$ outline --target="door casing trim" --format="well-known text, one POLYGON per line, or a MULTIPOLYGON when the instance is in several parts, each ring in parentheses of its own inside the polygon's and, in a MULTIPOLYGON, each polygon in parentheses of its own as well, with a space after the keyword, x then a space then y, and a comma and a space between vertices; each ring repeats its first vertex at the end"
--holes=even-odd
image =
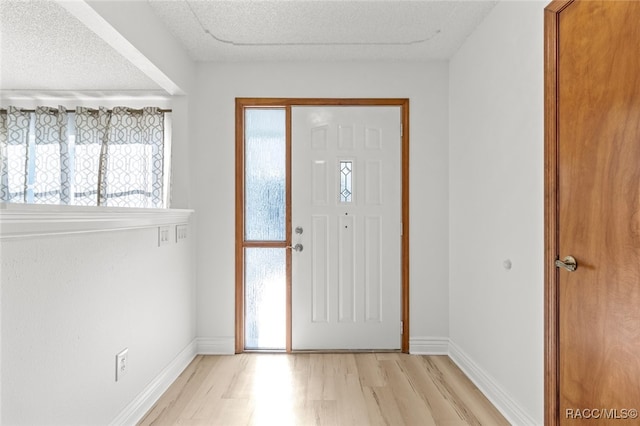
MULTIPOLYGON (((409 332, 410 328, 409 315, 409 223, 409 99, 405 98, 235 98, 235 109, 236 167, 235 174, 236 184, 235 211, 236 224, 235 235, 235 353, 244 352, 244 287, 243 283, 244 249, 247 245, 244 240, 244 109, 251 107, 280 107, 286 109, 286 139, 287 187, 291 189, 291 108, 295 106, 399 106, 402 126, 401 145, 401 172, 402 188, 401 201, 403 229, 401 239, 401 319, 403 326, 401 341, 401 352, 409 353, 409 332)), ((291 282, 287 281, 287 297, 286 329, 287 336, 286 351, 291 353, 291 282)), ((286 201, 286 241, 281 244, 275 244, 276 247, 291 245, 291 194, 288 190, 286 201)), ((291 277, 291 252, 287 256, 287 276, 291 277)))
POLYGON ((545 181, 544 216, 544 351, 544 411, 545 425, 551 426, 560 424, 559 401, 559 306, 558 271, 554 263, 558 256, 558 225, 559 217, 557 192, 559 166, 558 161, 558 137, 557 130, 558 110, 557 106, 558 100, 558 34, 560 13, 574 1, 572 0, 554 0, 545 8, 544 17, 544 130, 544 176, 545 181))

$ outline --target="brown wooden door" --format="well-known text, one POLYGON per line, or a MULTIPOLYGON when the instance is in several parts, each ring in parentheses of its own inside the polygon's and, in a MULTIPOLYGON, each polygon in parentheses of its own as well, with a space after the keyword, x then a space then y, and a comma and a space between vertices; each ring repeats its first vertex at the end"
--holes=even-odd
POLYGON ((554 2, 547 9, 547 81, 547 146, 547 271, 547 424, 639 424, 635 417, 640 406, 640 1, 577 1, 571 2, 554 2), (573 255, 579 265, 573 273, 553 266, 554 259, 573 255))

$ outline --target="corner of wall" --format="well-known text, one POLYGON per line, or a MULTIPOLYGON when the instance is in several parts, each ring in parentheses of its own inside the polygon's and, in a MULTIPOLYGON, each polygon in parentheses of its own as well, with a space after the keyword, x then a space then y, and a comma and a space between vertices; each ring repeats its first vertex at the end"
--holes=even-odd
POLYGON ((449 293, 451 356, 505 414, 516 424, 534 424, 543 418, 543 325, 542 304, 543 272, 542 262, 543 228, 543 164, 542 157, 543 135, 543 11, 545 3, 537 1, 499 2, 485 19, 469 37, 450 61, 449 103, 449 215, 449 293))
POLYGON ((198 337, 196 340, 198 354, 205 355, 233 355, 235 352, 235 337, 232 336, 228 337, 214 337, 208 338, 198 337))
POLYGON ((110 424, 114 426, 121 425, 137 424, 152 407, 169 387, 174 382, 193 360, 198 352, 197 340, 194 339, 125 407, 110 424))
POLYGON ((499 382, 498 382, 475 362, 459 347, 453 341, 449 341, 449 356, 452 360, 501 413, 511 424, 521 426, 541 426, 541 424, 535 421, 519 403, 513 398, 509 392, 505 390, 499 382))
POLYGON ((413 355, 449 355, 449 337, 411 337, 409 344, 409 353, 413 355))
POLYGON ((485 396, 511 424, 521 426, 536 426, 541 425, 528 414, 521 404, 517 402, 507 390, 468 355, 454 342, 446 337, 416 337, 410 339, 410 354, 415 355, 447 355, 465 374, 485 396))

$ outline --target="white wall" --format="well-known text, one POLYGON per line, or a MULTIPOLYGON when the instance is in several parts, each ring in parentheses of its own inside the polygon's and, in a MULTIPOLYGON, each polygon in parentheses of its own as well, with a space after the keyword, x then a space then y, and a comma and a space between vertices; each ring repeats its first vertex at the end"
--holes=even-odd
MULTIPOLYGON (((167 250, 157 253, 157 227, 144 234, 137 230, 112 241, 109 253, 117 253, 119 246, 139 261, 123 268, 135 278, 123 281, 118 274, 98 275, 100 267, 116 270, 122 255, 105 260, 93 255, 93 248, 101 245, 105 234, 85 234, 73 245, 67 245, 66 239, 60 239, 60 247, 52 251, 67 250, 84 255, 88 264, 96 270, 96 275, 77 276, 77 263, 65 258, 56 271, 59 285, 70 285, 69 292, 81 292, 89 302, 78 310, 74 305, 78 299, 64 299, 50 308, 44 299, 37 298, 16 302, 11 288, 24 288, 39 296, 45 294, 51 283, 43 279, 57 266, 52 263, 30 263, 30 255, 55 239, 32 238, 19 242, 0 242, 1 263, 0 288, 1 315, 0 372, 2 387, 0 397, 0 424, 104 424, 110 421, 196 336, 195 257, 192 250, 196 240, 193 236, 179 246, 176 259, 166 257, 167 250), (125 327, 128 347, 139 347, 138 354, 150 359, 137 374, 118 388, 93 381, 97 374, 102 381, 106 371, 113 376, 116 350, 113 342, 120 339, 117 329, 124 319, 129 322, 125 327), (26 347, 23 341, 16 343, 10 336, 12 323, 21 318, 31 321, 33 313, 51 311, 56 310, 44 329, 37 325, 23 336, 35 342, 26 346, 29 357, 17 356, 26 347), (58 418, 47 411, 58 398, 83 404, 88 397, 102 402, 87 405, 85 412, 61 409, 58 418), (92 333, 91 328, 104 330, 109 336, 83 336, 73 340, 62 328, 72 320, 84 325, 83 333, 92 333), (173 287, 171 296, 162 295, 162 305, 169 315, 158 310, 154 297, 140 297, 142 292, 153 296, 153 281, 160 285, 173 287), (132 297, 127 297, 125 308, 97 295, 104 291, 127 292, 126 285, 131 287, 132 297), (13 388, 10 379, 16 371, 24 374, 25 385, 37 387, 41 392, 26 388, 30 398, 24 398, 25 388, 13 388), (23 254, 22 262, 37 275, 29 276, 13 269, 12 263, 23 254), (94 394, 63 396, 56 386, 88 390, 94 394), (28 368, 29 363, 53 370, 50 377, 38 378, 39 370, 28 368), (85 310, 101 312, 102 318, 86 321, 85 310), (144 311, 158 319, 158 328, 152 327, 144 311), (140 279, 148 268, 160 268, 148 278, 140 279), (39 410, 20 411, 25 404, 43 407, 39 410), (22 317, 16 317, 7 307, 20 307, 22 317), (64 355, 70 341, 71 357, 64 355), (67 360, 81 365, 73 370, 67 360), (158 342, 148 342, 149 336, 157 336, 158 342), (96 345, 95 338, 104 338, 105 342, 96 345), (166 333, 157 331, 166 329, 167 321, 171 324, 166 333), (65 383, 53 384, 60 377, 65 383), (14 404, 18 396, 21 404, 14 404), (131 249, 142 245, 142 250, 131 249), (86 417, 95 410, 96 415, 86 417), (87 384, 81 380, 93 380, 87 384), (96 297, 90 295, 95 289, 96 297)), ((137 107, 152 105, 172 109, 171 208, 189 208, 190 184, 189 151, 189 96, 150 97, 121 94, 100 99, 93 94, 62 98, 41 93, 34 97, 23 93, 14 97, 6 95, 0 104, 32 108, 39 105, 75 107, 80 105, 93 107, 122 105, 137 107)))
POLYGON ((196 209, 197 226, 198 336, 220 344, 219 349, 233 352, 234 318, 235 134, 235 97, 387 97, 410 98, 410 126, 411 162, 410 174, 411 256, 411 336, 446 337, 448 332, 448 66, 446 62, 419 64, 359 63, 286 64, 282 63, 204 64, 199 67, 192 160, 193 169, 192 207, 196 209))
POLYGON ((530 417, 528 421, 538 424, 543 422, 543 34, 543 10, 545 2, 500 2, 450 61, 450 335, 452 344, 464 353, 518 404, 530 417), (509 271, 502 268, 505 259, 511 259, 513 266, 509 271))
POLYGON ((190 148, 191 144, 190 139, 190 134, 192 122, 190 115, 192 100, 193 96, 177 96, 171 98, 170 105, 172 111, 171 115, 172 127, 171 172, 170 207, 182 209, 190 208, 191 192, 190 148))
MULTIPOLYGON (((142 230, 95 233, 72 236, 33 238, 0 242, 1 258, 0 272, 1 322, 0 370, 2 386, 0 424, 105 424, 110 422, 150 384, 196 336, 194 238, 171 246, 157 247, 157 227, 142 230), (131 370, 122 382, 114 383, 115 353, 128 346, 131 370)), ((90 2, 92 6, 175 84, 185 96, 171 96, 154 93, 103 92, 100 87, 88 87, 86 92, 31 93, 20 87, 3 87, 2 105, 13 105, 31 108, 37 105, 94 106, 124 105, 134 107, 153 105, 173 109, 173 131, 171 207, 188 209, 190 202, 190 105, 196 67, 181 46, 155 16, 146 2, 90 2)))
POLYGON ((195 337, 194 294, 191 266, 191 244, 181 243, 157 247, 158 228, 17 239, 1 241, 0 279, 2 284, 2 408, 2 425, 81 425, 110 423, 195 337), (119 382, 115 382, 115 355, 125 347, 129 348, 129 373, 119 382))

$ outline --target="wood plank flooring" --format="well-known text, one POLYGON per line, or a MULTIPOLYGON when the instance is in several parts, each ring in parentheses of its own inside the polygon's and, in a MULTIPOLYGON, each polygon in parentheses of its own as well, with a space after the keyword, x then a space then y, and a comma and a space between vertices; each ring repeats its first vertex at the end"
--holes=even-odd
POLYGON ((141 421, 138 425, 276 425, 280 426, 333 425, 357 426, 376 425, 425 425, 450 426, 483 425, 496 426, 509 424, 482 394, 447 356, 421 356, 396 353, 320 354, 246 354, 230 356, 197 356, 141 421))

